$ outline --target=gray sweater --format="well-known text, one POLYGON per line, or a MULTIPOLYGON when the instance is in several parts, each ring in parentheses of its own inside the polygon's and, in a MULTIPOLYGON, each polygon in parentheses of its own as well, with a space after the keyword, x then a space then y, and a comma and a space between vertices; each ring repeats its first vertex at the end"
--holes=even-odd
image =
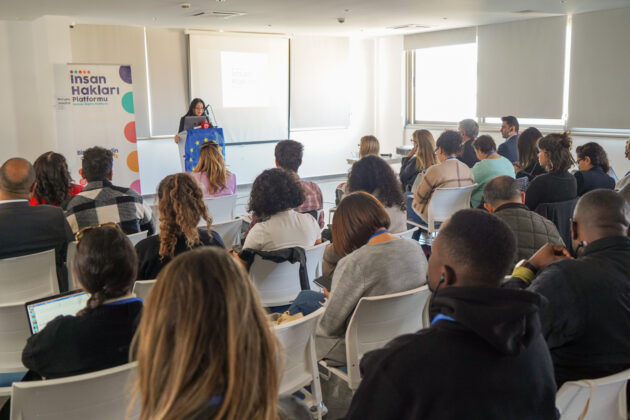
POLYGON ((355 308, 362 297, 385 295, 410 290, 424 285, 427 280, 427 260, 418 242, 403 238, 381 243, 365 245, 341 259, 338 264, 333 276, 330 296, 327 301, 325 311, 318 324, 316 343, 318 359, 325 358, 345 364, 345 348, 344 339, 347 325, 355 308))

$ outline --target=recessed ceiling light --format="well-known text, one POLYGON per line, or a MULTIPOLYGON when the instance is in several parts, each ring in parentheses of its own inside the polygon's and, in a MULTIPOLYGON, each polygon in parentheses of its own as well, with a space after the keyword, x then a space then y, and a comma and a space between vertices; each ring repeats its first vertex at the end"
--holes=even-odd
POLYGON ((180 6, 181 8, 186 9, 190 8, 191 6, 191 4, 189 3, 181 3, 180 6))
POLYGON ((351 12, 351 9, 344 9, 344 12, 351 12))

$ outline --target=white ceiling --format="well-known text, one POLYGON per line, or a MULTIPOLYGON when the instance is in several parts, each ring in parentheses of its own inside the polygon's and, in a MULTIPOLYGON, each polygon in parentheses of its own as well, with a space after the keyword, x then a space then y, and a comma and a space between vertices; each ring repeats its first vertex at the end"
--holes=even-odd
POLYGON ((571 14, 630 6, 630 0, 360 0, 22 0, 1 0, 0 5, 0 20, 32 20, 44 15, 58 15, 71 17, 77 23, 90 23, 257 32, 296 34, 376 35, 419 32, 424 29, 404 30, 392 30, 387 27, 409 24, 429 25, 428 31, 501 22, 561 14, 571 14), (194 17, 190 15, 200 11, 226 11, 243 12, 247 15, 226 19, 206 16, 194 17), (179 4, 185 1, 192 3, 190 9, 182 9, 179 4), (342 25, 336 21, 340 16, 346 19, 342 25), (516 13, 526 9, 535 13, 516 13))

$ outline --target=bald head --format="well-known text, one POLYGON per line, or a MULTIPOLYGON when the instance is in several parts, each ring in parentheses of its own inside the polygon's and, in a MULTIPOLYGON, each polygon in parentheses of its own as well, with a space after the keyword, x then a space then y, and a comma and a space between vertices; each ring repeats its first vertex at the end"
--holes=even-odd
POLYGON ((573 217, 577 224, 577 234, 580 238, 574 238, 589 242, 606 237, 613 236, 627 236, 630 223, 630 206, 624 197, 611 190, 597 189, 587 193, 580 198, 576 206, 573 217))
POLYGON ((3 199, 29 199, 35 180, 35 172, 30 162, 21 158, 11 158, 4 163, 0 168, 0 194, 3 199))

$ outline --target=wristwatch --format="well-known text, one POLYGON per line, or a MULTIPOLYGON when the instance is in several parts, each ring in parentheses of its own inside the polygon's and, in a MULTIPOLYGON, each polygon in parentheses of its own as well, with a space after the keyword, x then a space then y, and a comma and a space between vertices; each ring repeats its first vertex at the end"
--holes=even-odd
POLYGON ((538 269, 533 266, 527 259, 521 259, 516 265, 516 267, 523 267, 528 269, 534 273, 532 274, 536 274, 538 270, 538 269))

